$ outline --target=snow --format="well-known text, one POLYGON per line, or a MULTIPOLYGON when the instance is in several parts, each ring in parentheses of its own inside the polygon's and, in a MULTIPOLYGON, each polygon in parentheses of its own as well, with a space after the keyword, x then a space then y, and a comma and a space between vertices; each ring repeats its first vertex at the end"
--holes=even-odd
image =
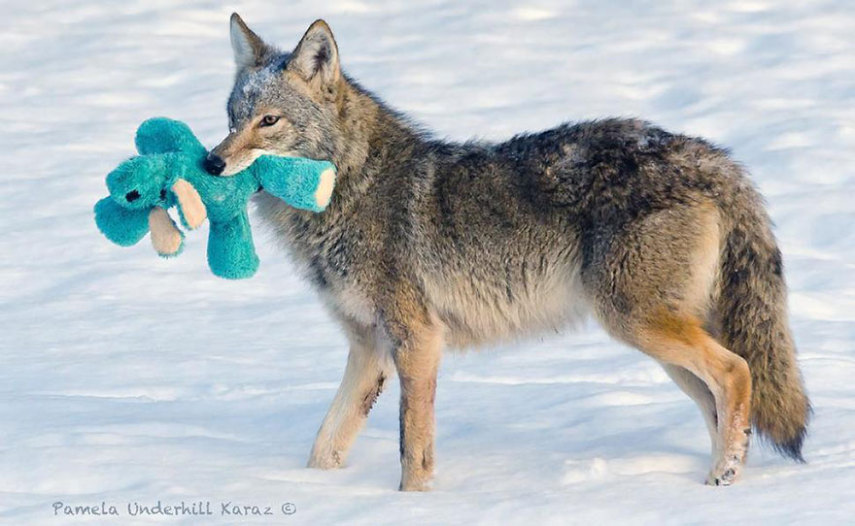
POLYGON ((279 3, 145 0, 76 2, 6 0, 0 42, 0 141, 4 173, 0 185, 0 522, 18 525, 117 523, 103 517, 54 515, 54 503, 118 507, 121 524, 475 524, 692 523, 825 524, 851 521, 855 513, 855 143, 855 10, 849 0, 779 1, 767 0, 600 2, 402 0, 379 3, 348 0, 279 3), (191 235, 180 259, 160 261, 145 243, 127 250, 111 245, 95 229, 90 207, 104 194, 103 176, 131 152, 133 130, 145 118, 161 114, 185 120, 211 146, 226 134, 225 100, 234 75, 226 20, 234 8, 265 38, 290 48, 314 18, 325 17, 336 33, 345 69, 389 102, 446 137, 499 139, 573 120, 613 115, 640 116, 672 130, 709 137, 747 165, 767 198, 787 265, 792 323, 815 413, 803 466, 791 463, 754 444, 743 480, 729 489, 704 487, 710 445, 699 413, 651 360, 610 340, 596 327, 443 358, 437 398, 437 476, 432 494, 398 493, 397 385, 382 395, 343 470, 328 472, 304 469, 312 441, 345 365, 345 338, 269 239, 258 237, 262 268, 252 281, 230 282, 212 277, 204 261, 204 235, 191 235), (127 504, 156 505, 211 501, 213 516, 127 517, 127 504), (221 504, 271 506, 277 516, 246 519, 219 515, 221 504), (297 506, 294 515, 281 514, 285 502, 297 506))

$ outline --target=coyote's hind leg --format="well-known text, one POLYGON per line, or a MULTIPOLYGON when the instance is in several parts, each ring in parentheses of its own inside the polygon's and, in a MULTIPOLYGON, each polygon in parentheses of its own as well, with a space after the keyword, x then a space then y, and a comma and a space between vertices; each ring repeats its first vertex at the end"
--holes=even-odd
POLYGON ((719 446, 717 424, 717 415, 715 399, 712 393, 703 381, 683 367, 662 363, 663 368, 669 376, 685 394, 691 398, 697 405, 701 412, 708 430, 711 443, 711 455, 715 458, 719 453, 719 446))
POLYGON ((718 447, 713 459, 713 464, 706 482, 711 485, 729 485, 738 477, 745 460, 750 432, 750 414, 751 380, 747 362, 739 356, 724 348, 705 331, 697 320, 665 313, 654 317, 636 332, 634 344, 643 351, 664 363, 686 369, 703 382, 714 397, 717 419, 718 447))

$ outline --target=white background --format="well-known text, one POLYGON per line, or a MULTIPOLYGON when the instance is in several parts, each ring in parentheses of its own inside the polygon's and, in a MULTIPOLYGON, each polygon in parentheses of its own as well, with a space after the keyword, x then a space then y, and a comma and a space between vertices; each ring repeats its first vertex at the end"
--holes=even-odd
MULTIPOLYGON (((631 2, 417 1, 245 2, 241 5, 159 0, 82 2, 5 0, 0 34, 0 522, 12 524, 85 524, 92 518, 53 517, 52 503, 126 505, 205 500, 263 505, 294 502, 298 513, 274 518, 286 524, 381 523, 487 524, 660 523, 830 523, 855 517, 855 113, 855 9, 850 1, 635 1, 631 2), (233 76, 227 17, 236 8, 262 37, 290 49, 314 18, 325 17, 336 33, 345 70, 394 106, 449 139, 501 139, 568 121, 614 115, 643 117, 672 130, 710 138, 747 165, 767 198, 785 258, 792 322, 815 415, 805 450, 808 465, 796 465, 755 446, 742 482, 728 489, 704 487, 709 447, 705 428, 694 406, 650 359, 609 340, 593 323, 577 332, 444 357, 437 396, 437 475, 433 494, 398 494, 397 384, 381 397, 344 470, 325 472, 304 469, 312 440, 344 369, 347 346, 342 335, 267 236, 255 229, 263 266, 255 279, 233 283, 211 276, 204 259, 205 234, 192 234, 180 259, 156 259, 147 241, 127 250, 110 244, 95 229, 90 208, 104 193, 103 176, 132 152, 132 133, 144 118, 163 114, 186 121, 209 146, 226 135, 225 101, 233 76)), ((240 522, 217 517, 145 519, 140 524, 202 524, 240 522)))

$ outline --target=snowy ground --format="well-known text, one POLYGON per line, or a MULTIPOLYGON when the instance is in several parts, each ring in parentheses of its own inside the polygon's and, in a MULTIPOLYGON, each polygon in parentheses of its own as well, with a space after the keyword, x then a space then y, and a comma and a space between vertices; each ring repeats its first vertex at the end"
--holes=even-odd
POLYGON ((4 0, 0 42, 0 189, 0 522, 11 524, 212 524, 241 522, 220 514, 220 502, 274 507, 277 517, 249 519, 247 524, 454 524, 720 523, 734 519, 768 524, 845 522, 855 516, 855 18, 851 0, 781 1, 770 0, 565 2, 406 0, 377 4, 351 0, 223 5, 208 1, 137 0, 92 2, 4 0), (304 469, 312 439, 340 378, 346 357, 345 340, 272 244, 261 240, 262 271, 252 280, 235 283, 211 277, 204 262, 204 235, 193 235, 182 258, 160 262, 145 243, 132 249, 118 249, 97 234, 90 207, 103 193, 103 175, 130 152, 135 125, 154 114, 187 120, 209 145, 226 134, 225 100, 233 75, 226 20, 234 8, 264 37, 290 47, 313 19, 324 16, 335 30, 346 70, 395 106, 447 137, 502 139, 517 131, 544 129, 565 120, 631 114, 726 145, 749 167, 767 197, 787 263, 792 320, 804 373, 816 410, 804 467, 754 447, 743 482, 727 490, 703 487, 708 451, 706 431, 694 407, 650 360, 607 339, 598 328, 444 358, 438 395, 438 471, 433 494, 398 494, 396 387, 383 394, 343 471, 325 472, 304 469), (210 500, 214 517, 130 519, 127 503, 155 504, 210 500), (55 503, 117 506, 121 520, 53 516, 55 503), (283 503, 296 505, 295 515, 280 514, 283 503))

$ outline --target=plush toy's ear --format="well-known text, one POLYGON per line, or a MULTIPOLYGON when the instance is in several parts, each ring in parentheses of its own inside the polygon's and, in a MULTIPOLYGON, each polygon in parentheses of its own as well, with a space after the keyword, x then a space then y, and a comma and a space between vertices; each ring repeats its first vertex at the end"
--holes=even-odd
POLYGON ((187 152, 202 157, 208 152, 185 123, 176 120, 160 117, 145 120, 139 127, 135 139, 135 143, 139 153, 145 155, 150 154, 174 152, 187 152))
POLYGON ((148 216, 152 244, 157 253, 163 257, 169 257, 178 255, 183 248, 183 240, 184 236, 169 216, 166 210, 160 207, 153 207, 148 216))
POLYGON ((121 206, 111 197, 107 197, 100 200, 95 206, 95 220, 98 228, 109 240, 121 246, 132 246, 141 240, 149 230, 148 210, 129 209, 121 206))
POLYGON ((207 216, 206 208, 199 193, 190 183, 183 179, 177 179, 171 189, 177 199, 179 212, 183 223, 187 228, 192 229, 198 228, 203 223, 207 216))

